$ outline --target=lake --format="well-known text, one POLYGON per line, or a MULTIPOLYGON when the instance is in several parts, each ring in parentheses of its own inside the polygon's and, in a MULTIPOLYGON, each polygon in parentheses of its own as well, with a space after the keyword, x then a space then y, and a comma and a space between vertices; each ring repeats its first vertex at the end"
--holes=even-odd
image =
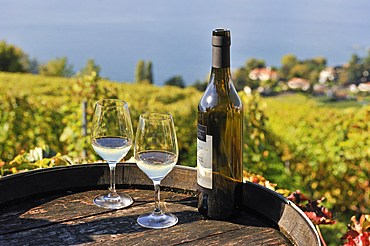
POLYGON ((76 71, 84 67, 86 60, 92 58, 102 67, 101 75, 115 81, 134 82, 136 64, 141 59, 146 61, 151 60, 153 65, 154 84, 163 85, 164 81, 175 75, 181 75, 188 86, 199 80, 206 80, 211 67, 211 33, 214 28, 227 28, 231 30, 232 39, 231 54, 231 63, 233 70, 242 67, 249 58, 263 59, 267 65, 281 67, 280 58, 289 53, 293 53, 301 60, 321 56, 327 58, 327 65, 339 65, 349 61, 351 54, 356 53, 362 57, 367 55, 366 49, 370 44, 370 24, 368 12, 370 8, 370 1, 366 0, 347 1, 341 0, 288 0, 284 1, 262 0, 257 1, 249 0, 224 1, 220 0, 208 1, 204 0, 194 1, 159 0, 155 1, 143 0, 130 1, 118 0, 105 1, 99 0, 80 1, 72 0, 57 1, 37 0, 29 1, 11 0, 0 0, 0 39, 20 47, 32 58, 44 63, 51 59, 66 56, 76 71))

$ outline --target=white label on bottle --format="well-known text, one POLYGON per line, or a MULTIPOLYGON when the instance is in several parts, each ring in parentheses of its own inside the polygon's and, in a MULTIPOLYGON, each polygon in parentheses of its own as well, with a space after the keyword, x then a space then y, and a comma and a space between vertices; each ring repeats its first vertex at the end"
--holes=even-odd
POLYGON ((198 128, 197 149, 197 182, 201 187, 209 189, 212 189, 212 136, 210 135, 206 135, 206 127, 198 124, 198 128))

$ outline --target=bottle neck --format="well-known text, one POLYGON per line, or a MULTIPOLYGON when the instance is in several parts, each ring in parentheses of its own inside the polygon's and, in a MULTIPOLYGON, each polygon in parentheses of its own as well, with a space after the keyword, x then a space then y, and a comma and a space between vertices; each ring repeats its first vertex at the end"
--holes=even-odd
POLYGON ((212 53, 212 68, 230 68, 230 46, 213 46, 212 53))
POLYGON ((212 68, 211 72, 214 77, 214 78, 213 82, 219 84, 225 84, 225 85, 231 82, 230 75, 231 75, 230 68, 230 46, 213 46, 212 53, 212 68))
POLYGON ((215 85, 215 87, 219 92, 223 91, 225 92, 229 91, 232 86, 232 82, 230 68, 230 47, 231 43, 230 34, 228 30, 219 29, 213 32, 212 41, 212 66, 210 83, 215 85))
MULTIPOLYGON (((213 77, 214 75, 215 80, 229 80, 229 79, 231 76, 230 67, 224 68, 218 68, 212 67, 211 73, 213 77)), ((227 82, 229 81, 224 81, 227 82)))

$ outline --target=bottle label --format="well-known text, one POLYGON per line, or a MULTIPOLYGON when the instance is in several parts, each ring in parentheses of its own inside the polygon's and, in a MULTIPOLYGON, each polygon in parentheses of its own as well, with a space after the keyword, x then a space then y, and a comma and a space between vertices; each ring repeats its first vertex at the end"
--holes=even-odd
POLYGON ((204 188, 208 189, 212 189, 212 136, 207 134, 207 127, 199 124, 197 126, 197 181, 198 185, 204 188))

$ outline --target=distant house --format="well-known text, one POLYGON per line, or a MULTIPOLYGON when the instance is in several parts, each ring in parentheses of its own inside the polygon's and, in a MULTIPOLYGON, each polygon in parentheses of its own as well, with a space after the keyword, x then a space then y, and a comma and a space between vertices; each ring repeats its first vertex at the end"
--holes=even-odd
POLYGON ((335 73, 335 68, 333 67, 328 67, 326 68, 320 72, 319 78, 319 82, 322 84, 326 82, 328 80, 333 81, 335 79, 336 71, 335 73))
POLYGON ((370 91, 370 82, 365 82, 367 83, 360 83, 357 88, 361 91, 370 91))
POLYGON ((279 76, 278 72, 271 70, 271 67, 267 67, 265 68, 256 68, 252 70, 249 74, 249 78, 253 80, 257 80, 258 79, 262 81, 273 80, 279 80, 279 76))
POLYGON ((322 94, 326 93, 328 91, 328 87, 324 85, 320 84, 314 84, 313 89, 315 93, 322 94))
POLYGON ((310 87, 310 81, 309 81, 305 79, 295 77, 293 78, 287 82, 288 86, 293 89, 297 89, 301 88, 304 91, 308 90, 310 87))

